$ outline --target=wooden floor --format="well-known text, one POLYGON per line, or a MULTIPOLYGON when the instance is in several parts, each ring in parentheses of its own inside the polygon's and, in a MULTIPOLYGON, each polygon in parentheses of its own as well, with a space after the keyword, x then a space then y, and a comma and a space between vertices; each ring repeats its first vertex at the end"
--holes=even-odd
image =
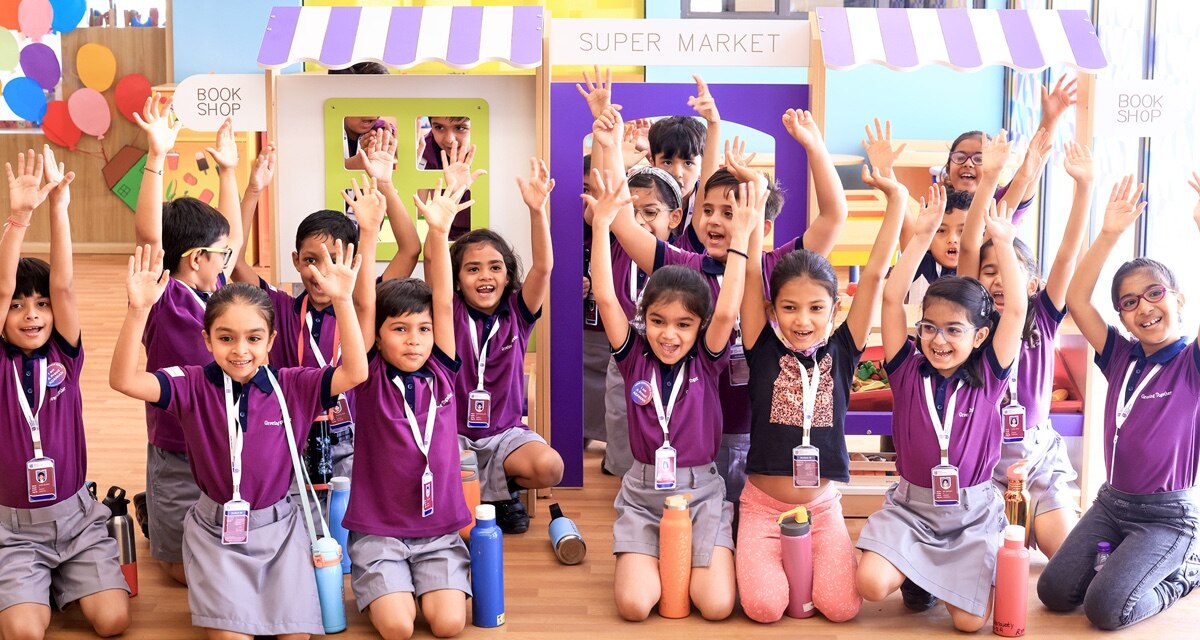
MULTIPOLYGON (((590 450, 585 456, 585 490, 556 489, 552 500, 539 500, 530 533, 505 538, 507 625, 497 629, 466 628, 461 638, 672 638, 699 637, 716 640, 748 637, 779 638, 883 638, 956 636, 943 607, 919 615, 906 612, 897 593, 883 603, 866 603, 856 620, 838 625, 818 618, 761 625, 748 620, 739 610, 726 622, 708 623, 695 614, 684 620, 651 619, 641 624, 621 622, 616 613, 612 595, 614 561, 611 550, 612 501, 618 486, 618 479, 599 474, 600 450, 590 450), (581 528, 589 549, 582 566, 561 566, 553 556, 546 533, 548 504, 557 500, 581 528)), ((89 477, 98 482, 102 493, 115 483, 134 493, 143 490, 146 437, 142 405, 110 390, 107 384, 108 363, 125 308, 124 259, 112 256, 79 256, 74 270, 83 319, 86 360, 83 375, 84 408, 90 457, 89 477)), ((205 637, 190 625, 185 588, 170 585, 149 555, 147 541, 137 535, 141 591, 132 601, 133 625, 124 637, 162 640, 205 637)), ((1029 638, 1117 637, 1093 629, 1081 614, 1050 615, 1038 602, 1032 588, 1046 561, 1038 554, 1031 576, 1029 638)), ((1163 640, 1200 637, 1193 622, 1200 617, 1200 596, 1193 595, 1166 613, 1118 634, 1122 638, 1156 637, 1163 640)), ((94 638, 77 608, 54 616, 49 638, 94 638)), ((345 638, 377 638, 366 616, 353 612, 345 638)), ((430 630, 419 622, 415 637, 431 638, 430 630)))

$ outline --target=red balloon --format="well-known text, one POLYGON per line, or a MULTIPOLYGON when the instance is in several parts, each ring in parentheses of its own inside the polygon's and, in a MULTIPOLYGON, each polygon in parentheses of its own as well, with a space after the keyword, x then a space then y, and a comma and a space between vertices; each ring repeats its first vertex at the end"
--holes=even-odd
POLYGON ((137 123, 133 117, 133 113, 141 113, 146 101, 151 95, 151 82, 142 74, 133 73, 122 77, 115 85, 115 102, 119 113, 131 122, 137 123))
POLYGON ((71 120, 66 101, 56 100, 48 104, 46 113, 42 122, 42 129, 48 139, 55 144, 74 150, 82 135, 82 131, 71 120))

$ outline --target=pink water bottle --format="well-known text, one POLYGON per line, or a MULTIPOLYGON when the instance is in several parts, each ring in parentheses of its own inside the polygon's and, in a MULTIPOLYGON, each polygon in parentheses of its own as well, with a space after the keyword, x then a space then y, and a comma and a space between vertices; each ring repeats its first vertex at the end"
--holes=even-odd
POLYGON ((780 538, 783 566, 789 585, 789 603, 786 610, 787 616, 795 618, 811 618, 815 612, 812 595, 813 575, 811 528, 807 511, 803 506, 781 514, 778 520, 780 527, 780 538))
POLYGON ((994 616, 993 632, 997 635, 1007 637, 1019 637, 1025 634, 1026 622, 1029 573, 1029 553, 1025 546, 1025 528, 1017 525, 1008 525, 1004 532, 1004 544, 998 554, 995 585, 994 616))

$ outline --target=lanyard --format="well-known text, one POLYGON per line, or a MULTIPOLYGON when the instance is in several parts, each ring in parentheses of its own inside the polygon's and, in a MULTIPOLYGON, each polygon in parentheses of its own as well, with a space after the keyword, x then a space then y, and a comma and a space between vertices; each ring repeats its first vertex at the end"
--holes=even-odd
POLYGON ((685 363, 680 369, 676 377, 672 391, 665 410, 664 409, 657 379, 657 373, 652 371, 650 383, 652 395, 658 421, 664 435, 664 447, 669 445, 669 424, 677 398, 685 376, 687 367, 685 363))
POLYGON ((635 263, 631 261, 630 266, 629 289, 629 299, 636 305, 640 303, 640 292, 637 285, 638 277, 640 270, 635 263))
POLYGON ((311 544, 314 548, 317 543, 317 532, 311 510, 309 500, 311 496, 317 512, 317 521, 320 525, 323 537, 331 537, 328 524, 323 514, 320 502, 317 498, 316 490, 311 487, 311 483, 307 482, 307 471, 301 463, 289 409, 286 404, 282 390, 276 378, 269 368, 263 368, 266 374, 275 394, 282 416, 285 432, 301 502, 301 510, 304 516, 307 531, 309 535, 311 544))
POLYGON ((1161 364, 1155 364, 1138 385, 1127 400, 1122 400, 1122 395, 1128 387, 1129 381, 1137 364, 1136 360, 1131 362, 1118 392, 1113 445, 1109 467, 1109 483, 1112 483, 1115 464, 1116 450, 1120 431, 1140 394, 1147 385, 1161 369, 1161 364))
MULTIPOLYGON (((740 310, 735 318, 734 333, 734 340, 736 345, 742 345, 742 333, 740 323, 740 310)), ((723 273, 715 275, 718 282, 718 288, 723 287, 723 273)))
POLYGON ((806 375, 805 368, 797 356, 793 354, 800 369, 800 378, 802 383, 803 419, 803 446, 811 446, 810 436, 815 406, 815 400, 818 388, 820 370, 819 363, 814 359, 812 370, 811 379, 806 375))
POLYGON ((487 351, 491 338, 495 336, 499 328, 499 320, 495 319, 491 330, 484 340, 482 347, 479 345, 475 329, 475 322, 472 318, 469 334, 471 341, 473 350, 478 359, 477 370, 477 390, 484 390, 484 375, 486 364, 487 351))
POLYGON ((1010 375, 1008 382, 1009 400, 1008 405, 1019 405, 1018 396, 1018 389, 1019 381, 1018 376, 1020 355, 1019 353, 1012 363, 1010 375))
POLYGON ((17 388, 16 393, 22 412, 29 427, 33 444, 35 459, 44 457, 41 442, 39 413, 44 404, 45 393, 47 386, 47 361, 43 358, 37 358, 40 363, 38 378, 37 409, 33 410, 29 405, 20 381, 20 377, 15 360, 13 362, 14 382, 17 388))
MULTIPOLYGON (((314 357, 319 367, 324 367, 328 364, 316 338, 308 328, 312 325, 312 313, 308 311, 308 294, 302 299, 300 314, 301 320, 297 342, 297 366, 303 366, 304 348, 304 338, 306 334, 313 352, 314 357)), ((339 362, 341 357, 340 342, 340 332, 335 323, 333 342, 334 363, 339 362)))
MULTIPOLYGON (((406 399, 403 402, 405 412, 415 443, 427 462, 425 468, 429 472, 429 450, 435 421, 437 405, 434 392, 433 381, 428 381, 430 394, 429 407, 425 423, 424 434, 420 431, 417 420, 413 411, 406 399)), ((399 375, 391 379, 400 392, 403 400, 404 388, 399 375)))
POLYGON ((957 394, 961 387, 957 385, 947 403, 944 420, 938 416, 935 406, 931 378, 925 377, 924 384, 926 406, 939 443, 941 466, 949 465, 948 454, 953 420, 955 413, 957 394))
POLYGON ((237 413, 237 401, 234 396, 231 377, 223 372, 225 401, 230 449, 232 480, 232 501, 241 501, 240 486, 242 475, 242 466, 241 462, 244 439, 242 431, 238 424, 237 413))

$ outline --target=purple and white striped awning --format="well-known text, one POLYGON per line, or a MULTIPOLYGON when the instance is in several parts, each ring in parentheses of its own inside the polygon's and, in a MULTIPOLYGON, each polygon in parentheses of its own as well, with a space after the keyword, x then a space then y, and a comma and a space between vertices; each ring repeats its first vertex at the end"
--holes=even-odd
POLYGON ((1086 73, 1104 69, 1107 63, 1087 13, 1081 10, 1034 10, 817 8, 825 65, 833 69, 848 69, 865 64, 881 64, 896 70, 911 70, 924 65, 939 64, 963 71, 973 71, 986 66, 1000 65, 1023 71, 1039 71, 1051 65, 1066 64, 1086 73))
POLYGON ((271 12, 258 57, 258 65, 275 70, 299 62, 315 62, 329 68, 344 68, 360 62, 375 61, 396 69, 409 68, 422 62, 437 61, 458 68, 469 68, 485 62, 500 61, 519 68, 532 68, 541 65, 543 25, 543 8, 535 6, 370 7, 275 7, 271 12))

